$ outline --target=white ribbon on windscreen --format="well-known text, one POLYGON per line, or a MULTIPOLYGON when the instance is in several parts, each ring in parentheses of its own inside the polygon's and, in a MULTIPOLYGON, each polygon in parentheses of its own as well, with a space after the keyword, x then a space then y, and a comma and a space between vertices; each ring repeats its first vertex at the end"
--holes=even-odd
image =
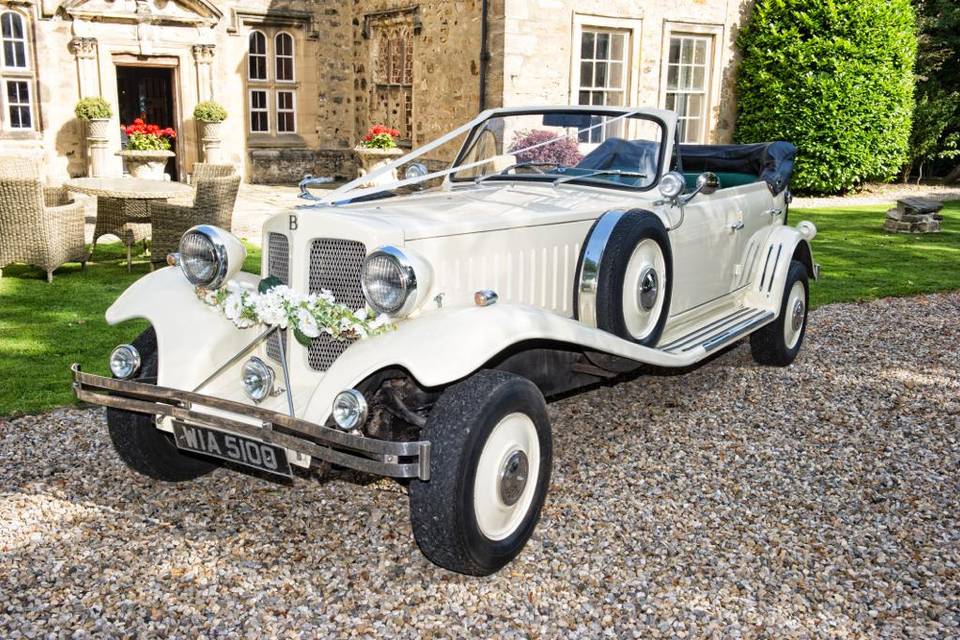
MULTIPOLYGON (((357 189, 361 185, 376 179, 453 140, 498 113, 503 116, 510 116, 510 111, 486 110, 469 122, 428 144, 342 186, 323 197, 314 196, 308 189, 313 179, 306 178, 300 182, 301 197, 323 204, 335 205, 370 195, 447 176, 456 172, 464 171, 490 163, 493 159, 487 158, 466 164, 458 165, 420 176, 398 180, 388 184, 357 189)), ((642 109, 635 109, 576 131, 579 135, 641 113, 642 109)), ((527 147, 511 150, 510 153, 516 155, 542 147, 568 137, 570 134, 560 134, 555 137, 527 147)))

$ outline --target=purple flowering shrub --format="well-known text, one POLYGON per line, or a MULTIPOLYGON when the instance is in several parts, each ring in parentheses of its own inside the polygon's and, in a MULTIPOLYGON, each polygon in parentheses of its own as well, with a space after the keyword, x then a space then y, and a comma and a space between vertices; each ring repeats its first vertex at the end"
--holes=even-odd
POLYGON ((515 152, 547 141, 557 137, 558 133, 547 130, 523 130, 515 133, 508 151, 515 154, 518 162, 555 162, 564 167, 571 167, 579 163, 583 156, 578 152, 578 143, 574 138, 568 137, 559 138, 551 143, 518 153, 515 152))

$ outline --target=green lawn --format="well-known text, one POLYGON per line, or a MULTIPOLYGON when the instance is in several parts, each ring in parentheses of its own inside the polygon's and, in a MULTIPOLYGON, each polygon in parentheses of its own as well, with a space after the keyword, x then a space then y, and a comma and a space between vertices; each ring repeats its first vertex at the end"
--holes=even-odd
MULTIPOLYGON (((52 284, 46 283, 46 274, 39 269, 20 265, 11 265, 4 269, 0 284, 0 416, 22 413, 33 413, 73 402, 69 370, 70 362, 80 362, 90 372, 108 374, 107 356, 117 344, 131 340, 147 325, 141 321, 130 321, 111 328, 104 319, 104 311, 126 287, 149 271, 148 256, 136 255, 132 273, 127 274, 124 248, 120 243, 98 245, 92 262, 82 272, 79 264, 68 264, 56 270, 52 284)), ((260 266, 260 250, 247 244, 248 257, 243 269, 258 273, 260 266)))
POLYGON ((813 243, 814 260, 822 265, 821 279, 811 287, 811 306, 847 301, 858 301, 895 296, 960 289, 960 202, 950 202, 944 208, 943 232, 933 234, 891 234, 881 230, 886 207, 860 207, 840 209, 796 209, 790 211, 790 225, 804 219, 812 221, 818 227, 818 234, 813 243))
MULTIPOLYGON (((78 265, 68 265, 55 272, 54 283, 47 285, 44 272, 31 267, 7 266, 0 281, 0 416, 37 412, 74 401, 69 382, 69 363, 77 361, 93 372, 107 373, 106 357, 114 346, 135 336, 144 325, 134 321, 110 328, 103 319, 104 311, 129 284, 149 271, 146 256, 137 256, 133 274, 127 273, 121 244, 98 246, 94 262, 82 273, 78 265)), ((791 225, 804 218, 813 221, 820 231, 813 244, 815 260, 823 266, 822 279, 812 287, 812 306, 835 302, 865 300, 879 297, 941 291, 960 288, 960 201, 945 207, 945 232, 918 236, 883 233, 880 229, 884 216, 883 206, 828 210, 796 209, 790 212, 791 225)), ((260 250, 248 244, 246 271, 259 272, 260 250)))

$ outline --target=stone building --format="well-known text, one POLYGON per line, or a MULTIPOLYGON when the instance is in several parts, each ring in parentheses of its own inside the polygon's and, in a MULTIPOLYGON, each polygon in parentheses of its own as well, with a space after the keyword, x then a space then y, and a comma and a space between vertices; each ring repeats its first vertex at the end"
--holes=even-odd
MULTIPOLYGON (((371 123, 384 123, 400 130, 404 145, 420 145, 470 118, 485 106, 577 103, 653 105, 678 110, 685 141, 724 142, 731 137, 735 106, 731 89, 736 29, 750 5, 746 0, 0 0, 2 55, 0 62, 0 153, 31 151, 43 154, 51 182, 89 172, 84 129, 72 112, 78 98, 101 95, 115 108, 110 147, 120 150, 122 125, 139 116, 177 130, 176 158, 167 167, 173 178, 184 178, 203 154, 192 111, 198 100, 215 99, 229 111, 221 156, 239 165, 249 181, 291 183, 304 174, 350 176, 355 170, 351 148, 371 123)), ((123 171, 120 158, 110 155, 108 172, 118 175, 123 171)))

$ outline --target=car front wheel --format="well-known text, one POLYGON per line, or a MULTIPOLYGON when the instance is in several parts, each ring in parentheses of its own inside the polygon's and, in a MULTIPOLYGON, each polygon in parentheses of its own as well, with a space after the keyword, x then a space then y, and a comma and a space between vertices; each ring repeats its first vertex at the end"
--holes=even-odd
MULTIPOLYGON (((210 460, 181 453, 174 443, 172 436, 156 427, 154 416, 115 408, 107 408, 107 419, 109 434, 115 450, 128 467, 146 476, 160 480, 174 482, 193 480, 218 468, 219 464, 210 460)), ((133 381, 145 383, 155 383, 158 369, 157 344, 154 329, 150 328, 141 334, 132 344, 140 354, 143 365, 133 381)))
POLYGON ((488 575, 497 571, 518 555, 536 528, 549 483, 552 460, 552 439, 543 396, 532 382, 516 375, 498 371, 482 371, 446 390, 435 405, 423 430, 423 438, 431 442, 431 476, 429 481, 414 481, 410 487, 411 520, 416 541, 427 558, 443 568, 469 575, 488 575))

